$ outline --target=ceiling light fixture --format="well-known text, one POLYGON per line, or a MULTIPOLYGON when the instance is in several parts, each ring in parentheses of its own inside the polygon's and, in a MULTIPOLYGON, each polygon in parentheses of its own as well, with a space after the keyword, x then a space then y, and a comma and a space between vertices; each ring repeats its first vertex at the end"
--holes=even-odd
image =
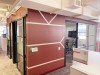
POLYGON ((7 9, 4 9, 0 8, 0 11, 7 11, 7 9))

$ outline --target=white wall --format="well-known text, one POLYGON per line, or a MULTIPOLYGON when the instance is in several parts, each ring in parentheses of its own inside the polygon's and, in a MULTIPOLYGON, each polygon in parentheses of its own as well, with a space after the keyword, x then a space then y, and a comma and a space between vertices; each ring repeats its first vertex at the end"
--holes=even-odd
POLYGON ((88 49, 91 50, 95 51, 96 49, 96 25, 89 25, 88 32, 89 30, 88 35, 88 49))
POLYGON ((1 48, 3 51, 7 51, 7 38, 2 37, 0 38, 1 44, 1 48))
MULTIPOLYGON (((3 51, 7 51, 7 38, 3 38, 2 34, 1 36, 0 34, 0 47, 3 51)), ((2 27, 6 26, 6 21, 0 21, 0 27, 1 25, 0 29, 2 29, 2 27)), ((5 35, 6 31, 6 27, 4 30, 5 30, 4 33, 5 35)))
POLYGON ((68 38, 68 32, 71 31, 76 31, 76 23, 67 22, 66 25, 66 31, 65 35, 66 33, 66 38, 68 38))
POLYGON ((1 48, 1 35, 0 37, 0 50, 1 48))

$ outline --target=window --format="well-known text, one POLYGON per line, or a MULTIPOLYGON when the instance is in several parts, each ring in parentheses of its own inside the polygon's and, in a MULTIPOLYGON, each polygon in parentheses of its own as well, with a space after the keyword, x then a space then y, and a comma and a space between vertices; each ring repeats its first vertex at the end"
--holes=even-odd
POLYGON ((0 26, 0 36, 2 36, 2 34, 6 34, 6 26, 0 26))
POLYGON ((81 39, 86 39, 86 38, 87 32, 86 34, 87 29, 86 24, 83 24, 79 23, 78 28, 78 38, 81 39))

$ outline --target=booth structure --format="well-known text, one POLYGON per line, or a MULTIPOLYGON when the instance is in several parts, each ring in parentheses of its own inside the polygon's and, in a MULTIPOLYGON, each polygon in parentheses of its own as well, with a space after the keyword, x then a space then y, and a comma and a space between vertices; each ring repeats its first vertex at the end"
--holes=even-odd
MULTIPOLYGON (((27 75, 41 75, 46 74, 60 68, 64 67, 66 63, 65 62, 66 59, 65 58, 64 46, 65 34, 64 36, 65 30, 65 23, 69 21, 74 21, 80 23, 86 23, 90 25, 97 25, 97 22, 91 21, 91 19, 95 19, 95 17, 98 18, 98 16, 93 16, 90 11, 90 13, 92 16, 87 16, 84 9, 84 12, 82 7, 73 10, 69 9, 64 5, 66 3, 65 0, 62 1, 64 2, 61 2, 61 0, 40 0, 23 0, 19 2, 18 2, 10 14, 7 19, 7 26, 12 29, 16 32, 15 29, 16 29, 18 25, 20 30, 21 27, 23 30, 23 31, 22 35, 16 35, 11 32, 10 37, 12 34, 16 36, 17 36, 17 41, 9 41, 12 43, 8 46, 12 49, 8 49, 13 51, 9 52, 9 55, 11 55, 14 60, 16 61, 17 58, 21 61, 16 63, 19 65, 21 64, 25 64, 21 67, 22 66, 18 66, 18 70, 20 68, 23 73, 27 75), (9 46, 11 45, 12 47, 14 46, 15 50, 9 46), (20 22, 20 19, 22 19, 22 22, 20 22), (16 53, 17 53, 17 56, 15 56, 14 55, 16 55, 16 53), (20 53, 19 55, 18 53, 19 51, 20 53), (16 50, 17 47, 18 50, 16 50), (61 3, 65 3, 63 4, 61 3), (12 45, 13 43, 14 45, 12 45), (12 55, 11 54, 15 54, 12 55), (86 18, 88 19, 85 19, 86 18), (10 26, 12 27, 9 27, 10 26), (11 53, 12 52, 14 53, 11 53)), ((87 59, 83 60, 84 59, 80 60, 76 58, 75 60, 78 60, 85 64, 87 64, 87 59)), ((10 40, 15 37, 10 38, 10 40)), ((20 32, 22 31, 19 31, 20 34, 21 34, 20 32)), ((84 54, 83 55, 84 57, 84 54)))

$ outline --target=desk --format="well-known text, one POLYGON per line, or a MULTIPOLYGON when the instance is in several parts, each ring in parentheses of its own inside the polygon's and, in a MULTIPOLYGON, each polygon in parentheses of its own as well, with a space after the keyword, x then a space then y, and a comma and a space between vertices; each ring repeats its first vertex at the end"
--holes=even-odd
POLYGON ((100 75, 100 53, 91 51, 88 51, 88 64, 87 65, 76 61, 73 61, 73 65, 70 67, 71 73, 70 75, 77 75, 75 74, 80 75, 100 75))

